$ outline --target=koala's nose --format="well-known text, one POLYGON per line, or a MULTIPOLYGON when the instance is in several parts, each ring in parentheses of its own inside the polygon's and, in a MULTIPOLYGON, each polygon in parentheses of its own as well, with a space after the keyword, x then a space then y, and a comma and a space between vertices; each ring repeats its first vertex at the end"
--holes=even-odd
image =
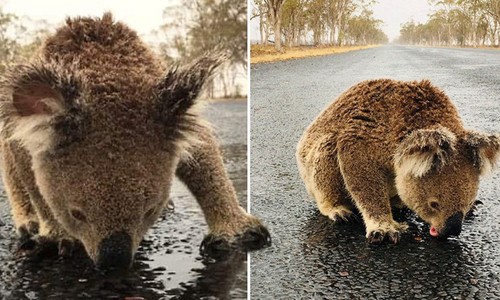
POLYGON ((462 227, 463 213, 459 212, 458 212, 450 216, 446 221, 445 226, 443 231, 442 234, 444 237, 451 236, 457 236, 461 233, 462 227))
POLYGON ((131 264, 132 260, 132 240, 129 234, 125 232, 116 232, 103 239, 99 247, 98 255, 96 265, 98 269, 107 271, 114 270, 125 270, 129 268, 131 264))

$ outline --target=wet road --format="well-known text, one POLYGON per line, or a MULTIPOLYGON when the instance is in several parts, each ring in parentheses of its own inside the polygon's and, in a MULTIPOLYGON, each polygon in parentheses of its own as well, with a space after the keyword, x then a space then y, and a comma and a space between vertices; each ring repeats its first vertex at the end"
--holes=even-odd
MULTIPOLYGON (((13 237, 14 232, 3 188, 0 200, 0 220, 7 224, 0 226, 0 299, 73 299, 78 298, 101 299, 122 299, 126 297, 142 297, 146 299, 198 299, 202 297, 216 297, 222 299, 246 299, 247 293, 246 254, 236 253, 224 261, 216 262, 201 258, 199 254, 199 246, 208 229, 202 213, 195 200, 181 183, 177 179, 172 189, 171 198, 175 205, 175 211, 166 211, 161 221, 158 221, 140 246, 132 271, 125 275, 113 277, 99 275, 93 269, 91 262, 80 252, 75 259, 62 260, 54 258, 36 262, 14 258, 13 251, 16 241, 13 237)), ((225 161, 229 174, 235 185, 241 204, 246 208, 247 186, 247 101, 227 101, 210 104, 205 112, 206 117, 215 125, 219 137, 222 141, 225 161)))
POLYGON ((479 130, 500 132, 500 51, 421 48, 397 46, 383 47, 331 56, 318 57, 251 66, 251 186, 252 212, 263 219, 271 230, 274 246, 251 254, 251 299, 496 299, 500 297, 500 171, 482 181, 478 197, 483 204, 479 206, 474 216, 466 221, 460 237, 441 242, 431 239, 427 227, 407 211, 398 216, 412 223, 411 234, 406 234, 398 245, 369 246, 365 240, 363 224, 334 225, 318 213, 314 202, 309 199, 296 167, 294 154, 296 145, 303 131, 324 108, 344 90, 362 80, 385 77, 404 80, 429 79, 447 93, 457 106, 466 127, 479 130))

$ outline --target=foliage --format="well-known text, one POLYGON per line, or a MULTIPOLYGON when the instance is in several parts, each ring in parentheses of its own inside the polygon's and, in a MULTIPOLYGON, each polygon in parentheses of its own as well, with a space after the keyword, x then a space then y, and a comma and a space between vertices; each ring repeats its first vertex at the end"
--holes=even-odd
POLYGON ((500 34, 500 1, 496 0, 444 0, 438 1, 434 0, 429 2, 437 8, 426 23, 422 24, 417 24, 412 21, 403 24, 400 33, 399 42, 407 44, 434 45, 459 46, 476 46, 480 45, 495 46, 499 46, 500 34))
MULTIPOLYGON (((275 45, 280 44, 282 38, 287 46, 292 47, 306 44, 323 45, 360 45, 386 43, 387 38, 380 28, 381 21, 373 18, 373 13, 370 8, 374 1, 370 0, 285 0, 279 12, 280 27, 275 26, 270 20, 274 18, 270 13, 271 0, 257 0, 253 15, 260 18, 261 34, 262 39, 263 33, 273 32, 275 45)), ((266 43, 268 35, 263 39, 260 43, 266 43)))
POLYGON ((219 73, 206 86, 207 97, 213 97, 217 94, 222 97, 241 96, 243 87, 237 81, 238 74, 241 79, 246 78, 247 56, 247 13, 246 1, 236 0, 182 0, 181 5, 167 7, 164 11, 164 23, 156 33, 163 36, 159 45, 161 56, 170 63, 185 63, 208 52, 217 51, 227 53, 229 57, 229 62, 219 69, 219 73))
POLYGON ((247 57, 247 41, 246 28, 247 24, 246 11, 246 2, 239 0, 183 0, 182 6, 165 8, 164 15, 165 23, 159 30, 166 36, 170 36, 169 40, 161 44, 160 48, 165 57, 171 60, 180 60, 188 61, 209 51, 219 49, 223 49, 229 51, 231 61, 235 64, 246 65, 247 57))
POLYGON ((49 33, 49 25, 44 21, 34 21, 25 17, 21 18, 13 14, 3 12, 2 8, 0 6, 0 74, 3 73, 8 66, 30 58, 34 54, 41 44, 44 38, 49 33), (36 26, 37 30, 28 30, 26 26, 28 24, 36 26))

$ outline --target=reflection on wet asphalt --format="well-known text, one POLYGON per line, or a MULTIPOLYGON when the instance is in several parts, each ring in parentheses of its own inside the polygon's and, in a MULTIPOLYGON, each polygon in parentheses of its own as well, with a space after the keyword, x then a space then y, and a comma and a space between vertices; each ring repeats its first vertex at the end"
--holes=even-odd
MULTIPOLYGON (((246 299, 247 293, 246 254, 236 253, 225 260, 216 262, 209 259, 202 259, 199 254, 199 246, 208 229, 202 213, 195 200, 181 183, 177 179, 172 189, 171 198, 176 206, 174 211, 166 211, 162 219, 157 222, 139 248, 132 270, 125 275, 109 276, 100 275, 94 271, 91 261, 81 252, 75 258, 64 260, 55 258, 38 261, 28 261, 24 259, 16 259, 13 253, 16 242, 6 197, 2 187, 2 195, 0 199, 0 219, 6 224, 0 228, 0 299, 73 299, 77 298, 104 299, 122 299, 126 297, 142 297, 146 299, 198 299, 202 297, 215 297, 223 299, 246 299)), ((208 105, 204 114, 215 127, 222 144, 224 159, 230 177, 234 183, 242 206, 246 207, 247 187, 247 101, 226 101, 208 105)))
POLYGON ((304 130, 320 112, 343 91, 359 81, 381 77, 405 80, 429 79, 447 93, 457 106, 466 127, 492 132, 500 132, 500 51, 421 48, 397 46, 388 46, 356 52, 251 66, 251 186, 252 212, 267 224, 273 237, 273 246, 251 254, 251 296, 256 299, 485 299, 500 298, 500 171, 482 181, 477 198, 485 204, 478 206, 475 216, 465 222, 461 237, 442 242, 432 239, 428 233, 429 228, 408 212, 399 212, 399 218, 411 222, 411 233, 405 235, 399 245, 369 246, 365 240, 363 223, 333 225, 327 218, 319 215, 314 202, 308 196, 297 170, 294 157, 296 144, 304 130))

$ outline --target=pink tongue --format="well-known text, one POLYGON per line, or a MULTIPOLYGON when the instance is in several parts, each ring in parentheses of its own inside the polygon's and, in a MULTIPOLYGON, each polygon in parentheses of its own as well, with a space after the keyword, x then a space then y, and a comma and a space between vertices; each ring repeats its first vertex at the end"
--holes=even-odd
POLYGON ((439 234, 435 227, 431 226, 430 231, 430 235, 434 237, 440 236, 439 235, 439 234))

